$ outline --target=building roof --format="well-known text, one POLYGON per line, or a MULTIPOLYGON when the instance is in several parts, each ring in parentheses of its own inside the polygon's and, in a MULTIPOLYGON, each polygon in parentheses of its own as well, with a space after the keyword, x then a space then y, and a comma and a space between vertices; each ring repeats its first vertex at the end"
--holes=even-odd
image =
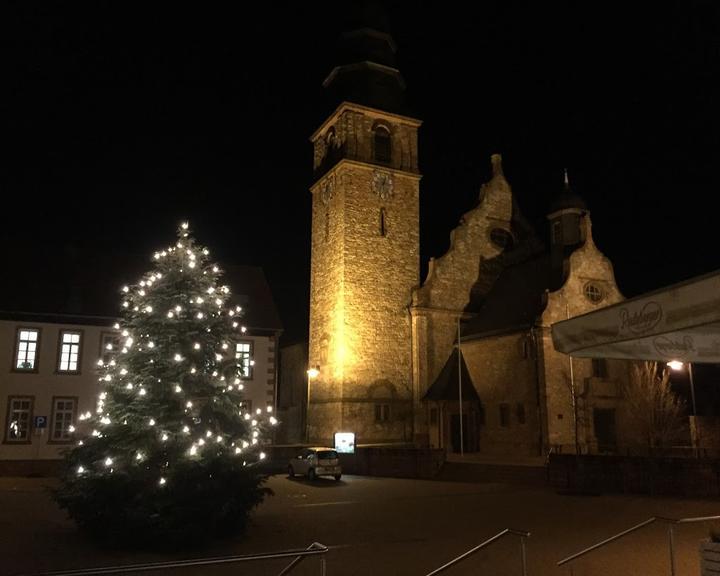
MULTIPOLYGON (((96 325, 113 324, 120 315, 121 285, 134 282, 150 269, 149 258, 126 254, 106 255, 103 259, 81 261, 70 256, 61 260, 48 258, 46 265, 39 265, 26 275, 19 275, 14 282, 3 285, 0 294, 0 318, 12 320, 96 325)), ((282 330, 282 325, 268 284, 263 271, 259 266, 225 266, 226 273, 225 280, 230 287, 236 303, 244 308, 243 322, 249 329, 276 331, 282 330)))
MULTIPOLYGON (((458 379, 458 351, 455 347, 440 373, 436 379, 424 395, 423 400, 442 401, 457 401, 460 391, 460 383, 458 379)), ((461 382, 462 398, 465 401, 479 401, 478 395, 465 362, 464 357, 461 356, 461 372, 462 378, 461 382)))
POLYGON ((551 287, 551 263, 549 253, 540 253, 504 268, 491 289, 480 305, 475 316, 461 327, 461 337, 463 341, 471 340, 494 334, 530 328, 542 313, 546 304, 545 294, 551 287))
POLYGON ((233 298, 243 309, 242 322, 250 328, 260 330, 281 331, 283 327, 268 284, 262 268, 256 266, 233 265, 224 267, 225 273, 224 278, 230 287, 233 298))

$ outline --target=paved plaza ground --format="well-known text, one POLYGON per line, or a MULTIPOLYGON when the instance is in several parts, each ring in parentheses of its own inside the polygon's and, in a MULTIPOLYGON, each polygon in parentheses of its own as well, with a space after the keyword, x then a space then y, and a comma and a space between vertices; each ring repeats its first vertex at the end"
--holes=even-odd
MULTIPOLYGON (((346 476, 340 483, 323 479, 313 483, 280 475, 271 477, 269 485, 276 493, 256 511, 246 538, 219 543, 201 550, 187 550, 175 555, 134 554, 117 550, 99 550, 74 529, 44 491, 47 479, 0 478, 0 575, 11 575, 195 557, 253 553, 302 548, 316 540, 331 547, 327 557, 328 575, 395 575, 422 576, 507 526, 533 532, 527 545, 528 575, 568 575, 570 570, 554 566, 559 559, 653 515, 676 517, 720 514, 720 502, 709 500, 687 500, 624 496, 563 496, 542 488, 527 488, 500 484, 427 481, 346 476)), ((667 532, 655 524, 574 564, 574 576, 669 574, 667 532)), ((500 576, 521 574, 517 541, 509 538, 447 572, 448 576, 478 574, 500 576)), ((707 525, 685 525, 676 530, 677 575, 699 575, 698 543, 707 533, 707 525)), ((173 575, 277 574, 286 562, 271 562, 173 571, 173 575)), ((292 574, 320 574, 317 560, 310 559, 292 574)))

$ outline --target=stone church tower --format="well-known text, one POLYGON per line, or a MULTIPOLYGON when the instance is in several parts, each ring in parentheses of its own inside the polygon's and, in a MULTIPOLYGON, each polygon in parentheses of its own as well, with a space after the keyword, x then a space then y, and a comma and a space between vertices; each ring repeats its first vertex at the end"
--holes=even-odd
POLYGON ((413 417, 411 323, 409 312, 412 290, 419 284, 419 185, 417 132, 421 122, 409 116, 404 103, 404 81, 395 65, 395 45, 389 34, 373 28, 360 28, 343 35, 344 62, 332 70, 323 85, 337 107, 311 137, 314 148, 314 182, 312 187, 311 287, 310 306, 309 367, 318 370, 309 381, 307 427, 308 441, 328 444, 336 431, 354 431, 359 443, 413 441, 413 417))

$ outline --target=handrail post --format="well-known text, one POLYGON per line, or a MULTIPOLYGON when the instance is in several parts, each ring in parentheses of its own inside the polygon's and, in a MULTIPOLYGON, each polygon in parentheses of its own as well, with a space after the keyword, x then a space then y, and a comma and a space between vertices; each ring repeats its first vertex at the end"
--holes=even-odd
POLYGON ((671 572, 671 576, 675 576, 676 574, 675 556, 674 551, 674 541, 673 524, 668 522, 669 547, 670 556, 671 572))
POLYGON ((522 572, 522 576, 527 576, 526 553, 525 540, 525 536, 520 535, 521 552, 522 572))

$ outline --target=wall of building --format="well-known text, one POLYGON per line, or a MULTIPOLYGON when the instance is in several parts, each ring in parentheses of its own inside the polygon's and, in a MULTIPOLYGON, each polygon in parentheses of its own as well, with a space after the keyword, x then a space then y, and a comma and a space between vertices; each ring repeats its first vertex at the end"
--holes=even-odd
POLYGON ((466 342, 462 346, 462 352, 484 412, 484 423, 478 427, 478 448, 480 452, 491 454, 515 454, 525 456, 539 455, 540 451, 540 430, 541 424, 538 397, 537 367, 530 336, 526 331, 466 342), (501 421, 501 408, 507 406, 508 419, 505 426, 501 421))
POLYGON ((67 324, 56 324, 0 320, 0 416, 2 424, 2 443, 0 447, 0 460, 22 460, 55 459, 60 457, 62 449, 68 446, 69 442, 53 442, 50 436, 53 423, 52 405, 54 397, 76 398, 76 414, 94 410, 98 392, 98 383, 95 371, 97 361, 100 357, 101 333, 111 332, 110 328, 89 325, 67 324), (46 416, 47 428, 31 428, 28 442, 8 442, 8 399, 13 396, 33 398, 31 420, 37 416, 46 416), (19 372, 14 370, 14 361, 17 343, 17 328, 34 328, 40 330, 40 339, 37 372, 19 372), (81 331, 80 369, 78 373, 64 374, 57 372, 60 331, 64 330, 81 331))
POLYGON ((253 356, 252 377, 243 381, 244 388, 243 393, 246 401, 250 402, 253 410, 259 408, 265 411, 268 406, 275 408, 276 372, 276 340, 275 336, 259 335, 253 335, 251 331, 237 341, 248 341, 252 343, 253 356))
MULTIPOLYGON (((512 189, 503 174, 500 155, 493 155, 493 178, 481 188, 479 206, 464 214, 459 225, 451 234, 450 248, 445 255, 436 259, 431 259, 427 277, 423 285, 413 292, 413 302, 411 310, 413 322, 413 371, 416 420, 415 425, 416 440, 427 443, 428 428, 424 413, 420 408, 420 400, 441 371, 450 354, 457 335, 457 319, 469 303, 472 289, 478 286, 481 272, 481 263, 499 256, 503 250, 490 241, 490 232, 497 227, 511 232, 512 202, 512 189)), ((487 284, 488 288, 492 286, 493 278, 487 284)))
POLYGON ((539 352, 543 368, 541 372, 541 391, 546 412, 545 442, 547 446, 566 451, 574 450, 575 440, 575 421, 572 402, 571 385, 575 387, 577 399, 578 440, 583 451, 597 449, 597 441, 593 411, 598 408, 615 410, 617 438, 619 445, 627 441, 634 435, 632 422, 621 400, 621 385, 629 376, 628 362, 618 360, 606 360, 607 376, 601 378, 593 377, 592 361, 588 359, 573 359, 555 350, 549 327, 554 323, 574 317, 623 300, 624 298, 617 287, 611 262, 596 248, 592 236, 590 216, 586 214, 580 222, 584 244, 573 252, 568 259, 567 278, 562 288, 548 294, 547 305, 541 319, 541 328, 538 332, 539 352), (586 296, 585 290, 590 282, 597 286, 604 292, 601 300, 593 302, 586 296))
MULTIPOLYGON (((110 326, 70 323, 27 322, 11 320, 0 320, 0 423, 2 431, 0 438, 0 461, 31 461, 57 459, 61 457, 63 449, 71 445, 70 441, 52 441, 51 434, 54 422, 52 413, 53 399, 61 397, 76 399, 73 423, 77 424, 77 417, 86 412, 94 412, 100 388, 96 373, 97 361, 101 357, 102 336, 116 334, 110 326), (28 441, 16 441, 8 440, 9 423, 8 419, 9 399, 13 397, 28 397, 32 399, 31 427, 28 441), (14 363, 17 346, 17 333, 20 328, 40 329, 39 351, 36 370, 27 372, 14 370, 14 363), (81 332, 80 367, 78 373, 61 373, 57 371, 60 333, 64 330, 81 332), (46 428, 36 427, 32 425, 36 416, 46 416, 46 428)), ((276 378, 275 336, 249 334, 242 339, 252 342, 254 365, 252 369, 252 378, 244 381, 246 397, 252 402, 253 409, 274 406, 276 378)), ((0 470, 21 471, 34 471, 34 467, 6 468, 0 470)))
POLYGON ((411 298, 411 291, 418 283, 419 257, 419 176, 405 168, 416 169, 414 155, 396 154, 396 147, 410 145, 396 142, 396 135, 414 141, 407 133, 418 128, 407 119, 353 106, 353 121, 340 126, 331 122, 315 138, 322 138, 330 128, 353 150, 351 159, 342 159, 312 187, 313 201, 309 365, 319 366, 319 375, 310 384, 309 429, 311 441, 329 442, 337 430, 355 431, 360 442, 382 442, 407 441, 412 435, 411 349, 410 319, 407 311, 411 298), (393 159, 389 166, 371 165, 372 128, 378 120, 388 125, 393 135, 393 159), (375 417, 376 404, 389 405, 389 417, 378 421, 375 417), (381 233, 380 210, 385 214, 385 235, 381 233))

